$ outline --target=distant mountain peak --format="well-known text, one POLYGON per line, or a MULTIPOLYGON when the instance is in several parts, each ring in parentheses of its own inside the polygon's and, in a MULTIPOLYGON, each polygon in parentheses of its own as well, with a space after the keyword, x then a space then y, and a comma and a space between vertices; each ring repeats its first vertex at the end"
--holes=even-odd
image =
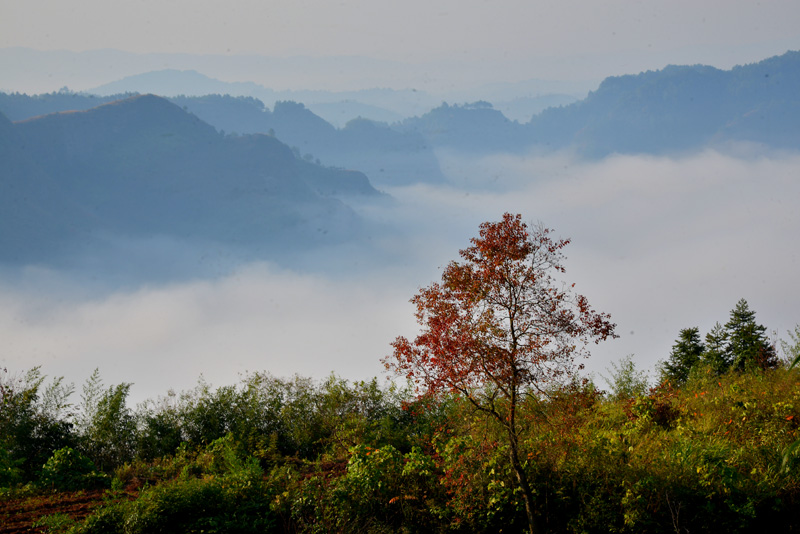
POLYGON ((250 82, 226 82, 213 78, 194 70, 163 69, 125 77, 119 80, 91 89, 85 92, 104 96, 128 92, 145 93, 155 93, 165 96, 197 96, 209 94, 229 94, 241 96, 251 96, 264 91, 263 86, 250 82))
POLYGON ((153 125, 168 125, 171 129, 181 124, 191 125, 206 130, 210 133, 216 131, 213 127, 166 99, 152 94, 143 94, 128 97, 99 105, 90 109, 61 111, 53 114, 35 117, 18 122, 27 123, 45 120, 51 121, 60 120, 68 116, 85 117, 91 117, 93 121, 112 121, 118 124, 122 122, 128 125, 144 124, 153 125))

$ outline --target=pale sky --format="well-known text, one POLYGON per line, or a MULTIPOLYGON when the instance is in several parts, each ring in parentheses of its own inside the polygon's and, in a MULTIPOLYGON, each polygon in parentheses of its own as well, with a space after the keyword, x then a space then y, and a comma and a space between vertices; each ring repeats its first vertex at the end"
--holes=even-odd
POLYGON ((800 3, 795 0, 754 1, 730 0, 607 1, 567 0, 508 0, 491 2, 484 0, 346 0, 337 2, 316 0, 236 0, 223 2, 204 0, 0 0, 0 48, 27 47, 43 50, 72 50, 114 49, 138 53, 176 53, 236 55, 250 54, 278 57, 299 55, 318 56, 354 55, 411 63, 442 61, 504 65, 510 78, 515 68, 536 69, 538 77, 548 79, 595 78, 663 67, 667 64, 703 63, 725 68, 800 48, 800 3))

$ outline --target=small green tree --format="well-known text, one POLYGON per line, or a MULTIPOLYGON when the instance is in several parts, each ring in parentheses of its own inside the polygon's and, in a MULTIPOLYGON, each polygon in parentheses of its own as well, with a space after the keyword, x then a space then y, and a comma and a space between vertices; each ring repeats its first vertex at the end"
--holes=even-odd
POLYGON ((62 377, 54 379, 48 387, 43 387, 46 377, 37 366, 20 376, 9 375, 7 368, 0 369, 0 485, 11 485, 18 482, 35 479, 42 466, 55 450, 67 446, 73 445, 75 441, 71 423, 63 419, 64 413, 69 407, 67 400, 72 391, 71 386, 64 385, 62 377))
POLYGON ((99 374, 96 369, 83 388, 82 403, 82 412, 79 420, 82 442, 82 449, 100 469, 105 471, 115 468, 132 459, 134 455, 137 435, 135 418, 126 403, 130 388, 132 384, 124 383, 104 389, 99 374))
POLYGON ((610 387, 612 397, 618 399, 628 399, 637 397, 646 394, 648 387, 648 379, 646 371, 640 371, 636 369, 636 365, 633 359, 633 354, 629 354, 621 359, 618 364, 613 362, 611 364, 612 369, 607 369, 610 375, 610 378, 603 377, 610 387))
POLYGON ((775 348, 769 341, 766 335, 767 330, 765 326, 757 324, 755 318, 755 312, 751 310, 745 299, 740 299, 735 307, 731 312, 729 321, 725 325, 727 336, 727 344, 726 349, 731 360, 732 368, 739 371, 749 370, 757 368, 766 369, 775 368, 779 365, 775 348))
POLYGON ((659 369, 661 382, 669 382, 675 385, 679 386, 683 384, 688 380, 691 370, 701 361, 701 357, 705 351, 705 347, 700 339, 699 330, 697 327, 681 329, 679 337, 673 346, 670 354, 667 360, 660 363, 659 369))
POLYGON ((718 375, 723 374, 729 370, 731 366, 731 358, 727 348, 727 343, 728 335, 724 327, 718 321, 705 338, 705 352, 701 355, 702 363, 712 369, 718 375))
POLYGON ((800 324, 795 326, 794 331, 786 331, 789 337, 789 341, 781 339, 780 343, 784 358, 788 365, 795 366, 800 360, 800 324))

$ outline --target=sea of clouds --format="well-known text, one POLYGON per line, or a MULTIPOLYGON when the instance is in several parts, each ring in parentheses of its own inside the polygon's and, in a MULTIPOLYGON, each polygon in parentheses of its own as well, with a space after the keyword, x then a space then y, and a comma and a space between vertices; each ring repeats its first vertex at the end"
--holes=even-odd
POLYGON ((611 314, 621 337, 595 347, 585 365, 601 387, 611 363, 630 353, 639 367, 652 372, 658 360, 666 357, 681 328, 698 326, 704 335, 717 321, 724 323, 739 298, 747 299, 760 322, 782 337, 800 321, 800 286, 795 278, 800 260, 800 154, 761 151, 753 147, 732 147, 689 155, 668 157, 614 156, 595 162, 582 161, 569 154, 520 156, 503 154, 481 157, 452 153, 438 154, 449 183, 443 187, 419 186, 386 190, 397 201, 356 208, 374 230, 361 242, 321 249, 288 263, 238 261, 236 255, 204 250, 162 238, 118 245, 115 258, 87 258, 70 270, 35 266, 3 270, 0 279, 0 366, 16 374, 39 364, 49 376, 64 376, 79 386, 97 367, 107 385, 132 381, 131 402, 193 387, 201 375, 214 386, 233 384, 247 371, 267 371, 277 376, 303 375, 321 379, 332 373, 353 381, 385 376, 380 359, 391 352, 390 342, 398 335, 412 337, 417 330, 409 300, 419 288, 437 280, 448 261, 455 260, 483 221, 499 219, 504 212, 521 213, 526 220, 553 228, 557 236, 569 238, 566 279, 597 309, 611 314), (169 266, 169 276, 152 276, 153 265, 169 266))

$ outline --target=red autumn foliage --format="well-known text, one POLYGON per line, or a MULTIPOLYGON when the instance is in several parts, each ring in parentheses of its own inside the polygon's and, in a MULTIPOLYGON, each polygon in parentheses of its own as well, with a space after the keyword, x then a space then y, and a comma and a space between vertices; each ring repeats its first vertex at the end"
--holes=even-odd
POLYGON ((443 272, 442 281, 422 289, 412 300, 416 307, 416 318, 424 330, 413 342, 401 336, 393 342, 394 354, 383 360, 387 368, 413 379, 429 393, 452 391, 471 396, 488 384, 498 389, 501 396, 508 398, 526 391, 530 387, 540 392, 572 370, 575 356, 586 355, 585 344, 590 341, 598 342, 614 335, 614 325, 607 314, 595 312, 584 296, 572 294, 572 286, 560 285, 553 275, 564 272, 562 249, 571 241, 567 239, 555 240, 550 237, 551 230, 539 226, 531 231, 519 216, 506 213, 501 222, 481 224, 479 237, 471 239, 472 246, 459 252, 464 262, 451 262, 443 272))
POLYGON ((463 262, 452 262, 443 270, 442 281, 422 289, 411 301, 416 307, 416 319, 423 329, 413 342, 401 336, 393 342, 394 354, 384 359, 386 368, 415 381, 422 393, 434 395, 444 392, 456 392, 467 398, 476 409, 489 415, 505 429, 509 442, 509 457, 524 495, 531 533, 537 531, 531 492, 519 455, 517 408, 523 396, 546 394, 554 385, 571 380, 575 356, 587 355, 586 344, 614 337, 614 326, 608 315, 594 311, 585 297, 572 292, 573 285, 562 284, 556 277, 564 273, 562 249, 571 241, 550 238, 551 230, 539 225, 531 231, 519 216, 506 213, 501 221, 482 223, 479 236, 471 239, 472 246, 460 251, 463 262))

